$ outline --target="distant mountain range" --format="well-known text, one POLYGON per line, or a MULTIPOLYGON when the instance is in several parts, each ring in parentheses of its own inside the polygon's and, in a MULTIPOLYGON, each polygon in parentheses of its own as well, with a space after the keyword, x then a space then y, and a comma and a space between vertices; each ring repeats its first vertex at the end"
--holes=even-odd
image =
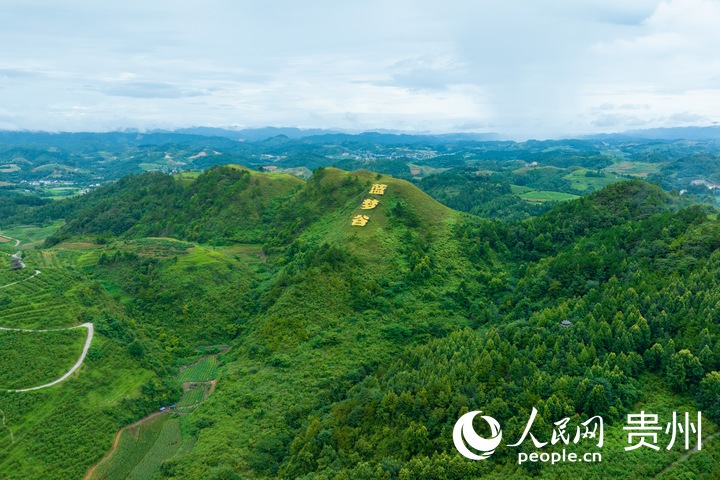
POLYGON ((684 127, 658 128, 633 130, 617 133, 599 134, 584 136, 580 137, 583 139, 629 139, 633 138, 644 139, 671 140, 707 140, 720 139, 720 126, 709 126, 705 127, 684 127))
MULTIPOLYGON (((441 143, 469 141, 481 142, 509 140, 503 135, 493 132, 480 133, 468 132, 460 132, 437 134, 426 132, 410 133, 401 131, 381 129, 363 132, 334 129, 283 127, 269 127, 240 129, 198 126, 173 130, 158 129, 147 131, 141 131, 130 128, 121 131, 100 133, 96 132, 79 132, 75 133, 31 131, 0 131, 0 142, 14 142, 31 138, 36 142, 56 144, 61 134, 66 137, 62 140, 81 141, 111 140, 122 143, 144 143, 149 140, 148 135, 152 135, 152 143, 159 141, 172 141, 175 135, 222 138, 238 141, 257 142, 277 137, 283 137, 292 140, 323 137, 345 141, 360 140, 383 144, 441 143), (118 133, 124 138, 119 140, 118 133)), ((720 139, 720 126, 707 126, 703 127, 679 127, 630 130, 622 132, 605 133, 564 137, 558 140, 578 139, 583 140, 609 140, 622 141, 632 139, 655 140, 711 140, 720 139)))
POLYGON ((462 133, 436 134, 424 133, 412 134, 400 131, 386 130, 377 130, 366 132, 352 132, 335 129, 304 129, 292 127, 268 127, 237 130, 211 127, 193 127, 175 130, 171 132, 159 130, 156 133, 173 133, 230 138, 235 140, 252 141, 260 141, 275 137, 282 136, 292 139, 335 135, 340 139, 345 140, 356 137, 366 140, 370 139, 382 143, 414 143, 418 142, 433 143, 438 140, 445 142, 450 141, 489 141, 500 140, 501 136, 495 133, 462 133))
MULTIPOLYGON (((399 131, 382 129, 364 132, 353 132, 336 129, 320 129, 316 128, 306 129, 291 127, 270 127, 243 129, 238 130, 212 127, 192 127, 171 131, 155 131, 159 133, 175 133, 215 137, 223 137, 235 140, 252 141, 259 141, 278 136, 284 136, 290 139, 335 135, 344 140, 353 137, 368 139, 378 142, 407 143, 423 142, 432 143, 439 140, 444 142, 461 141, 495 141, 504 139, 503 135, 496 133, 478 133, 462 132, 443 134, 421 133, 410 133, 399 131)), ((674 140, 705 140, 720 139, 720 126, 708 126, 704 127, 679 127, 630 130, 622 132, 583 135, 575 138, 593 140, 620 140, 636 138, 641 139, 674 140)))

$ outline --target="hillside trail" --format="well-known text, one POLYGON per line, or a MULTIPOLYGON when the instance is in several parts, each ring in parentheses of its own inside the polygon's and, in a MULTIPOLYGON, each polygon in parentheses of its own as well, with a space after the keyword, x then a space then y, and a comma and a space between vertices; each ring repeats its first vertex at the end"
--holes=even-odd
POLYGON ((20 242, 21 243, 19 239, 15 239, 11 237, 4 235, 0 235, 0 237, 10 240, 15 240, 15 247, 19 246, 20 242))
POLYGON ((0 289, 6 288, 10 286, 18 284, 29 280, 35 277, 41 273, 41 271, 35 269, 35 273, 29 277, 25 278, 25 279, 14 282, 4 285, 0 286, 0 289))
MULTIPOLYGON (((94 327, 93 323, 87 322, 73 327, 54 329, 43 329, 37 330, 0 327, 0 330, 9 331, 32 332, 47 332, 69 330, 79 328, 88 328, 88 334, 80 357, 71 369, 58 379, 43 385, 38 386, 25 389, 9 389, 3 391, 12 392, 24 392, 37 390, 53 386, 62 382, 68 378, 78 369, 82 366, 91 345, 94 334, 94 327)), ((40 270, 35 270, 35 274, 23 280, 0 286, 0 289, 26 281, 40 274, 40 270)), ((20 246, 20 240, 16 239, 15 247, 20 246)), ((19 252, 13 256, 19 256, 19 252)), ((12 237, 2 236, 5 238, 10 238, 12 237)))
POLYGON ((122 434, 125 430, 135 428, 143 424, 148 422, 158 416, 165 414, 167 412, 161 411, 157 411, 135 422, 120 429, 115 436, 111 449, 107 452, 105 456, 89 469, 83 478, 83 480, 90 480, 92 477, 97 467, 113 455, 117 448, 122 434))
MULTIPOLYGON (((692 449, 690 450, 682 456, 677 460, 673 462, 660 472, 652 478, 654 479, 663 474, 672 468, 679 463, 684 461, 692 454, 698 451, 698 447, 697 445, 692 449)), ((702 439, 703 444, 719 436, 720 432, 719 432, 713 434, 702 439)))
POLYGON ((88 333, 84 347, 80 357, 73 367, 60 378, 44 385, 23 389, 8 389, 3 391, 19 393, 37 390, 49 387, 61 383, 71 376, 74 372, 82 366, 90 347, 94 334, 94 324, 89 322, 76 326, 67 328, 38 330, 10 328, 0 327, 0 330, 7 331, 34 332, 44 332, 61 331, 82 328, 88 328, 88 333))
MULTIPOLYGON (((24 279, 4 285, 0 286, 0 289, 6 288, 10 286, 18 284, 29 280, 40 274, 42 272, 39 270, 35 270, 34 274, 29 277, 24 279)), ((21 243, 19 239, 15 239, 4 235, 0 235, 0 237, 7 238, 5 239, 15 240, 15 245, 16 249, 21 243)), ((21 251, 19 251, 14 254, 5 253, 13 258, 19 258, 21 251)))
POLYGON ((2 425, 9 433, 11 441, 11 445, 15 443, 14 436, 13 432, 7 424, 5 414, 3 410, 0 410, 0 414, 2 414, 2 425))

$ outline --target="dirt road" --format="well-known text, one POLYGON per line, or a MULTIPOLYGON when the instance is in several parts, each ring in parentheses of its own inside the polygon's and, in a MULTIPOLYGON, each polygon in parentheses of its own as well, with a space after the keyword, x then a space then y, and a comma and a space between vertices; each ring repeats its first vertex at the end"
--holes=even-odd
POLYGON ((92 477, 97 467, 113 455, 118 446, 121 435, 125 430, 134 428, 153 419, 158 416, 167 413, 162 411, 158 411, 153 413, 134 423, 121 428, 116 435, 111 448, 102 459, 92 466, 83 478, 83 480, 90 480, 92 477))

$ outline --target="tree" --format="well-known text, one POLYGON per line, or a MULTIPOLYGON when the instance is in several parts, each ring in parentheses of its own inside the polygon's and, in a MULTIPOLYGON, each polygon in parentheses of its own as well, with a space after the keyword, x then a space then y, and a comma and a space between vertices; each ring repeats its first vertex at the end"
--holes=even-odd
POLYGON ((585 409, 588 415, 599 415, 601 416, 606 415, 610 407, 610 402, 605 387, 599 384, 593 387, 588 397, 585 405, 585 409))
POLYGON ((664 351, 663 347, 659 343, 655 343, 651 348, 646 351, 643 357, 646 365, 651 371, 656 371, 660 369, 663 357, 664 357, 664 351))
POLYGON ((700 383, 700 386, 698 398, 700 404, 706 414, 715 421, 720 421, 720 372, 716 371, 712 371, 706 375, 700 383))
POLYGON ((689 386, 698 382, 703 374, 703 368, 698 358, 691 354, 690 350, 684 349, 672 355, 668 364, 666 373, 666 377, 670 386, 676 390, 681 391, 687 390, 689 386))

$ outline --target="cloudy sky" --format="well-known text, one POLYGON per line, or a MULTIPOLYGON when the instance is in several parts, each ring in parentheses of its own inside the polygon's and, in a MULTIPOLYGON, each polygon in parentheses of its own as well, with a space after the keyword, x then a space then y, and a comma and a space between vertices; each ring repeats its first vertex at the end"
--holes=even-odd
POLYGON ((720 117, 720 0, 368 0, 329 1, 252 0, 124 0, 120 3, 91 0, 0 0, 0 43, 0 128, 63 131, 168 128, 195 126, 282 126, 339 128, 349 130, 387 129, 420 132, 498 132, 513 138, 546 137, 664 126, 713 125, 720 117))

